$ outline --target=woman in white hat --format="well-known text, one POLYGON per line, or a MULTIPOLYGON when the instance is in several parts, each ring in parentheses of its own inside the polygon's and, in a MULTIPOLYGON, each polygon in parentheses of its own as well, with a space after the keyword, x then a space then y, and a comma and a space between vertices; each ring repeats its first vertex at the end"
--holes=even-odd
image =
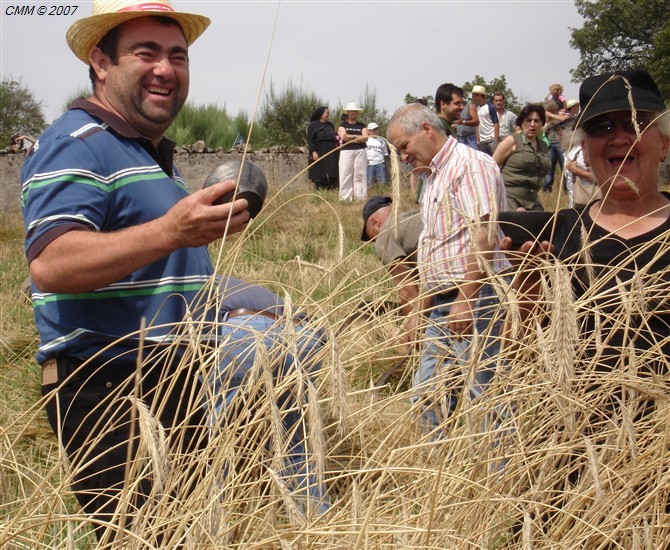
POLYGON ((347 115, 347 121, 343 121, 338 128, 338 134, 343 143, 343 147, 340 153, 339 168, 339 179, 340 183, 339 200, 344 201, 363 200, 367 198, 367 163, 366 144, 369 134, 366 125, 358 121, 358 116, 362 109, 354 102, 350 102, 345 108, 347 115))

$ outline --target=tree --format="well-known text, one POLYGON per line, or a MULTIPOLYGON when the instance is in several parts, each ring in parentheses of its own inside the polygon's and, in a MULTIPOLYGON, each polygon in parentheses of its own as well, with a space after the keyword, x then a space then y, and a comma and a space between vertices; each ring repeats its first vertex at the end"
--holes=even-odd
POLYGON ((321 105, 326 105, 316 94, 302 90, 302 85, 296 87, 290 79, 282 91, 277 91, 271 80, 260 113, 259 122, 267 131, 268 144, 286 146, 306 146, 306 132, 311 116, 317 107, 321 105))
POLYGON ((15 79, 10 77, 2 80, 0 84, 0 148, 10 145, 12 136, 16 134, 29 134, 35 136, 39 136, 47 125, 42 109, 41 103, 36 100, 32 92, 22 83, 21 79, 15 79))
POLYGON ((581 29, 572 29, 570 46, 580 51, 581 58, 578 67, 570 72, 574 81, 578 82, 589 76, 612 71, 645 68, 650 71, 666 98, 670 96, 670 5, 667 0, 575 0, 575 5, 579 13, 586 21, 581 29))
POLYGON ((474 79, 463 84, 462 87, 468 97, 474 85, 480 85, 485 87, 489 96, 493 96, 494 93, 503 93, 505 97, 505 106, 507 110, 518 113, 526 102, 523 98, 519 98, 508 86, 505 75, 502 75, 487 82, 481 75, 475 75, 474 79))
POLYGON ((404 104, 410 104, 415 102, 419 99, 425 101, 428 108, 433 109, 434 107, 434 97, 431 95, 420 96, 416 96, 410 93, 407 93, 404 98, 404 104))
POLYGON ((81 98, 87 99, 92 95, 92 91, 90 87, 80 86, 69 95, 66 99, 62 105, 61 110, 61 114, 66 113, 70 106, 76 99, 81 98))
MULTIPOLYGON (((495 93, 503 93, 505 96, 505 105, 508 110, 518 113, 526 101, 522 98, 517 97, 515 93, 509 88, 504 74, 487 82, 481 75, 475 75, 473 81, 469 81, 461 86, 464 90, 467 97, 474 85, 482 85, 487 89, 487 93, 491 96, 495 93)), ((427 96, 416 96, 410 93, 406 93, 404 100, 406 104, 414 103, 420 97, 427 101, 429 108, 434 108, 434 97, 429 95, 427 96)))

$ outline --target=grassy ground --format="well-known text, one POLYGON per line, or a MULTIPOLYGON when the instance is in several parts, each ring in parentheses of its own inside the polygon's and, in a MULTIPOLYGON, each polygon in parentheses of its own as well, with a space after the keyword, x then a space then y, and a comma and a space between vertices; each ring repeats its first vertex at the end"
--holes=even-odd
MULTIPOLYGON (((642 422, 633 424, 639 402, 632 398, 595 437, 587 427, 595 404, 573 368, 577 361, 585 361, 569 334, 584 304, 557 292, 551 302, 563 307, 547 326, 530 327, 509 338, 517 344, 498 358, 499 371, 486 404, 465 399, 444 426, 448 433, 438 439, 417 429, 418 406, 411 404, 407 381, 418 360, 414 354, 383 389, 371 387, 378 375, 402 358, 396 346, 400 320, 394 311, 348 322, 363 304, 397 300, 395 293, 371 246, 360 243, 361 204, 339 204, 334 191, 300 195, 283 192, 272 197, 262 215, 241 235, 210 247, 218 271, 267 285, 319 319, 329 336, 322 369, 312 385, 299 378, 285 381, 305 388, 304 411, 309 424, 308 446, 318 459, 314 469, 325 481, 332 507, 324 516, 299 507, 277 473, 284 451, 273 404, 281 386, 273 387, 261 363, 244 397, 256 413, 245 420, 237 420, 212 437, 205 457, 188 457, 200 469, 202 480, 196 493, 172 498, 157 494, 135 529, 140 538, 119 539, 114 546, 144 548, 153 540, 155 524, 162 522, 173 536, 166 548, 181 542, 188 548, 661 548, 670 538, 670 523, 666 509, 670 484, 668 401, 664 390, 629 373, 617 373, 603 382, 603 388, 620 387, 624 374, 632 393, 659 395, 660 408, 642 422)), ((69 474, 38 404, 40 377, 33 358, 37 343, 30 306, 16 291, 27 274, 22 251, 22 226, 18 215, 3 216, 0 238, 1 265, 0 302, 0 546, 4 548, 86 548, 93 545, 88 525, 79 514, 68 486, 69 474)), ((163 457, 164 486, 176 486, 183 466, 178 457, 163 457)), ((438 375, 435 393, 445 394, 463 379, 444 371, 438 375)), ((566 200, 556 192, 542 197, 548 209, 566 200)), ((513 298, 501 280, 497 288, 513 313, 513 298)), ((416 207, 406 191, 400 190, 404 210, 416 207)), ((547 267, 560 291, 560 271, 547 267)), ((162 457, 160 444, 154 454, 162 457)))

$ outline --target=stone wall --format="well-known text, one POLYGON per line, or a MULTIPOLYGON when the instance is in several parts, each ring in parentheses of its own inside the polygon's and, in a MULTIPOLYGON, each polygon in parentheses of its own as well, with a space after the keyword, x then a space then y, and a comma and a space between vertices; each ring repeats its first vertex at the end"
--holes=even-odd
MULTIPOLYGON (((271 189, 282 187, 290 181, 289 188, 296 191, 309 190, 311 185, 308 180, 306 171, 307 157, 305 153, 252 153, 247 156, 260 166, 265 172, 271 189)), ((233 158, 241 158, 242 154, 234 152, 228 153, 219 152, 215 153, 178 153, 175 157, 175 162, 192 192, 201 187, 210 172, 221 163, 233 158)), ((20 209, 20 172, 24 157, 23 153, 0 154, 0 212, 8 212, 20 209)))

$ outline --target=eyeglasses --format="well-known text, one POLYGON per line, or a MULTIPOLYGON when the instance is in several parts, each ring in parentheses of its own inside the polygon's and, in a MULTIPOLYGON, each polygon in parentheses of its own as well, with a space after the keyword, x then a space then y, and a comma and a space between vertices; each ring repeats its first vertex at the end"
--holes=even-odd
POLYGON ((592 137, 605 137, 610 135, 614 132, 614 128, 618 125, 627 133, 631 135, 637 135, 637 131, 641 132, 653 122, 653 118, 642 115, 638 115, 637 120, 637 126, 631 116, 627 116, 619 119, 612 120, 604 119, 588 121, 584 124, 583 129, 586 134, 592 137))

